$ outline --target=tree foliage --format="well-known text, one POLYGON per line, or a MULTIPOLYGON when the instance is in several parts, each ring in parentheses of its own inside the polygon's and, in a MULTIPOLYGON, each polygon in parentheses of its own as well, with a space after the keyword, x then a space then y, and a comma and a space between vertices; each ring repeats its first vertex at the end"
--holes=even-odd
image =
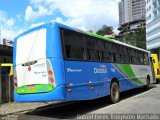
POLYGON ((146 49, 146 30, 144 29, 139 29, 133 32, 128 33, 124 35, 123 36, 120 40, 120 41, 125 42, 132 45, 136 45, 136 46, 141 48, 146 49))
POLYGON ((106 34, 112 34, 113 32, 113 27, 112 26, 104 25, 96 32, 96 33, 103 36, 106 34))
MULTIPOLYGON (((138 29, 138 30, 123 34, 121 35, 124 36, 119 39, 121 42, 125 42, 125 43, 133 45, 141 48, 146 49, 146 29, 138 29)), ((107 34, 113 34, 114 32, 113 33, 113 28, 112 26, 104 25, 96 32, 96 33, 103 36, 107 34)), ((88 30, 91 32, 93 32, 93 30, 88 30)))

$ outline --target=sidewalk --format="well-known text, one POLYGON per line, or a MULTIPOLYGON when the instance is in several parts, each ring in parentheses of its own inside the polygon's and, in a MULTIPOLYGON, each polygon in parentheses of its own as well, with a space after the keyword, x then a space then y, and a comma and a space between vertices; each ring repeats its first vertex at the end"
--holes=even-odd
POLYGON ((56 102, 41 102, 27 103, 17 103, 13 102, 9 103, 0 104, 0 116, 1 116, 13 113, 22 112, 23 112, 35 109, 38 107, 49 105, 55 103, 59 103, 55 101, 56 102))

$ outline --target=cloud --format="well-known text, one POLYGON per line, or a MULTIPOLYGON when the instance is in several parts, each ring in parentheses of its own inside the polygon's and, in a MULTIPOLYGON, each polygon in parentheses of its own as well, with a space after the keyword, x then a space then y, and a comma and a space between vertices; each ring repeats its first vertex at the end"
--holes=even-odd
POLYGON ((13 18, 9 17, 5 11, 0 10, 0 31, 1 37, 0 35, 1 38, 0 39, 5 38, 11 40, 13 40, 15 36, 22 32, 24 29, 21 28, 17 28, 15 25, 15 18, 13 18))
POLYGON ((25 19, 28 23, 28 21, 32 21, 37 20, 35 19, 41 16, 46 15, 49 13, 47 9, 42 6, 40 6, 35 10, 33 10, 32 6, 28 6, 26 9, 25 14, 25 19))
POLYGON ((26 9, 25 16, 25 20, 28 21, 33 17, 35 13, 33 11, 31 6, 28 6, 26 9))
POLYGON ((6 18, 7 18, 7 16, 6 12, 5 12, 1 10, 0 11, 0 23, 5 22, 6 18))
POLYGON ((14 19, 8 19, 6 22, 7 25, 9 26, 13 26, 14 24, 14 19))
POLYGON ((30 28, 33 28, 40 25, 44 24, 44 22, 40 22, 38 23, 32 24, 28 27, 30 28))
POLYGON ((2 33, 2 38, 6 38, 6 39, 10 40, 14 41, 13 40, 16 36, 24 31, 23 29, 15 29, 17 30, 13 29, 6 29, 2 28, 1 35, 2 33))
POLYGON ((56 10, 58 10, 67 18, 69 19, 65 20, 61 19, 63 18, 56 18, 55 21, 59 21, 68 25, 82 29, 82 28, 86 30, 91 29, 97 29, 101 27, 104 24, 110 25, 117 29, 118 25, 118 1, 120 0, 96 0, 98 1, 92 0, 70 0, 66 2, 63 0, 30 0, 30 5, 27 7, 25 16, 25 20, 28 21, 28 22, 33 20, 34 19, 38 19, 39 17, 43 17, 47 15, 53 15, 56 10))

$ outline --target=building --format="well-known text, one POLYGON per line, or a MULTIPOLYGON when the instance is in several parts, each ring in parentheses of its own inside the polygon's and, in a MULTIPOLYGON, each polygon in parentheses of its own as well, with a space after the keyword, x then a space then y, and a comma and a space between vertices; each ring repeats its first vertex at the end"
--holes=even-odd
POLYGON ((0 104, 3 103, 10 102, 8 101, 13 101, 13 92, 14 88, 13 79, 10 79, 14 76, 9 76, 8 73, 8 67, 3 67, 1 66, 3 62, 4 63, 12 63, 13 49, 13 42, 9 40, 7 40, 3 38, 4 39, 0 39, 0 104))
POLYGON ((105 34, 104 37, 111 38, 111 39, 115 39, 115 35, 116 36, 118 35, 113 33, 111 34, 105 34))
POLYGON ((1 41, 2 41, 0 45, 0 63, 12 63, 13 49, 13 42, 11 40, 7 40, 3 38, 1 41))
POLYGON ((13 101, 13 91, 14 87, 13 80, 9 79, 12 78, 8 76, 8 69, 7 67, 3 67, 2 69, 1 64, 2 63, 12 63, 13 49, 13 47, 5 45, 0 45, 0 103, 3 103, 11 101, 11 98, 13 101))
POLYGON ((132 9, 131 2, 132 4, 131 0, 123 0, 119 2, 119 25, 122 25, 131 21, 132 19, 132 9))
POLYGON ((13 53, 12 54, 13 48, 10 46, 0 45, 0 63, 12 63, 12 59, 13 53))
POLYGON ((132 21, 141 20, 145 20, 145 0, 132 0, 132 21))
POLYGON ((146 34, 147 42, 146 40, 147 49, 151 51, 153 53, 157 53, 160 58, 160 0, 146 0, 146 34))
POLYGON ((133 31, 134 31, 140 28, 145 28, 145 0, 121 0, 119 3, 119 26, 118 31, 119 29, 121 34, 128 32, 133 31))

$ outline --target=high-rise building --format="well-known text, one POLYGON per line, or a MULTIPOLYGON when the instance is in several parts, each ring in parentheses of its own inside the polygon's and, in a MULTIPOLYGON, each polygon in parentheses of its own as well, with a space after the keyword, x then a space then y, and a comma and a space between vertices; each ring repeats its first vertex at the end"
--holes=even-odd
POLYGON ((145 20, 145 0, 132 0, 132 21, 139 20, 145 20))
POLYGON ((119 2, 119 24, 121 25, 130 21, 131 21, 132 17, 132 9, 131 2, 133 1, 129 0, 123 0, 119 2))
POLYGON ((145 0, 121 0, 119 3, 119 29, 121 32, 119 33, 123 33, 133 31, 139 28, 145 28, 145 0))
POLYGON ((151 52, 155 53, 159 54, 160 57, 160 0, 146 0, 146 36, 147 40, 146 45, 147 45, 147 49, 153 51, 151 52))

